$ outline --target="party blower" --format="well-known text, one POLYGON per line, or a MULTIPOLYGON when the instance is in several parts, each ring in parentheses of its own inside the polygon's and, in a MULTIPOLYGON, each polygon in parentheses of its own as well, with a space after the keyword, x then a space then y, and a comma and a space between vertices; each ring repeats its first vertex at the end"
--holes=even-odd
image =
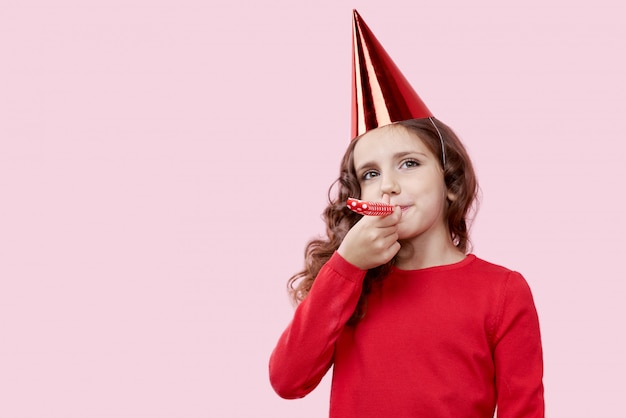
POLYGON ((393 206, 386 203, 380 202, 373 202, 361 200, 354 198, 347 198, 347 207, 358 214, 374 216, 384 216, 388 215, 392 213, 394 208, 393 206))

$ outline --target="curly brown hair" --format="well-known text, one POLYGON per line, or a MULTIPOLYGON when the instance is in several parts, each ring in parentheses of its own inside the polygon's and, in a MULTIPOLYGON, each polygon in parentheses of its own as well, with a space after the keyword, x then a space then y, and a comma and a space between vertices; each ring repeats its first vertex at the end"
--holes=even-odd
MULTIPOLYGON (((443 160, 442 144, 439 135, 440 131, 445 149, 445 166, 443 170, 445 185, 456 198, 448 202, 446 217, 451 240, 460 251, 467 253, 470 248, 468 215, 475 204, 478 191, 478 184, 472 164, 466 149, 451 128, 436 119, 413 119, 394 123, 416 134, 433 154, 438 157, 440 164, 443 160)), ((339 247, 346 234, 362 216, 351 211, 346 206, 347 197, 360 197, 360 188, 353 161, 353 151, 359 138, 355 138, 349 145, 341 161, 339 178, 330 186, 328 194, 329 202, 322 216, 326 224, 326 238, 312 239, 305 247, 305 268, 290 278, 288 282, 288 290, 295 304, 300 303, 308 294, 319 271, 339 247)), ((393 260, 386 264, 369 270, 364 278, 363 288, 359 302, 349 324, 354 324, 362 318, 366 309, 366 297, 374 284, 384 278, 395 261, 393 260)))

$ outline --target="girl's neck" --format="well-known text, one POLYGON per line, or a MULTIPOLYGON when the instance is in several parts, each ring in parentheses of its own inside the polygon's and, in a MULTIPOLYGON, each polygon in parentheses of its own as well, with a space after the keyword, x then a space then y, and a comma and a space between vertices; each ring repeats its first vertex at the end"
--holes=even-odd
POLYGON ((454 245, 449 238, 435 243, 431 242, 425 243, 418 240, 413 240, 405 242, 400 242, 402 246, 396 257, 395 267, 404 270, 417 270, 431 267, 451 264, 459 262, 465 258, 465 254, 454 245))

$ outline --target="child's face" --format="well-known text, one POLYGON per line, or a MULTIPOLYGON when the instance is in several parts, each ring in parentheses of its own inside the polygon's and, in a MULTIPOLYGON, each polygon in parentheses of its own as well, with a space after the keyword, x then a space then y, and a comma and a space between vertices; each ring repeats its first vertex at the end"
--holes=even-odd
POLYGON ((417 135, 398 125, 388 125, 368 132, 359 139, 354 150, 354 165, 361 189, 361 199, 375 201, 388 200, 393 205, 401 206, 402 216, 399 226, 399 239, 406 240, 419 237, 423 238, 432 236, 438 239, 449 236, 444 218, 447 197, 452 199, 445 186, 442 170, 438 159, 424 144, 417 135))

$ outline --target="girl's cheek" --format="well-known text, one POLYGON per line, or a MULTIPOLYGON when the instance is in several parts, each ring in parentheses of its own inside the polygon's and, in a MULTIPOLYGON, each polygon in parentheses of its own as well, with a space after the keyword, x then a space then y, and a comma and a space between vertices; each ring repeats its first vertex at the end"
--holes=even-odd
POLYGON ((374 194, 371 187, 363 186, 362 184, 361 189, 361 194, 360 199, 363 200, 375 200, 374 198, 374 194))

